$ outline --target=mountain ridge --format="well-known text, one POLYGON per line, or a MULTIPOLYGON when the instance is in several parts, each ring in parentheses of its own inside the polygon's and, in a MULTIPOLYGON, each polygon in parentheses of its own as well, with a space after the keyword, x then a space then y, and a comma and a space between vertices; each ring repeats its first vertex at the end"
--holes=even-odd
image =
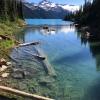
POLYGON ((62 19, 68 14, 76 12, 78 9, 79 11, 79 6, 70 5, 64 4, 57 4, 53 2, 51 2, 48 0, 44 0, 40 1, 37 5, 36 3, 31 3, 25 2, 24 5, 23 9, 24 11, 24 15, 27 19, 27 17, 36 18, 58 18, 62 19), (30 14, 28 12, 29 10, 30 14))

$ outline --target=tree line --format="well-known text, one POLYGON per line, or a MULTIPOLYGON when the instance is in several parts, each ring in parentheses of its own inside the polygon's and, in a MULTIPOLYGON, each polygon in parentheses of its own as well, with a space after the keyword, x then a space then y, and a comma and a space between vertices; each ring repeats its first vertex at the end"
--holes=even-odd
POLYGON ((67 15, 65 16, 65 20, 71 20, 77 22, 75 23, 79 23, 83 25, 88 25, 86 24, 93 25, 93 24, 96 25, 98 23, 100 23, 100 0, 93 0, 92 4, 91 2, 88 1, 90 0, 87 1, 85 0, 85 4, 79 8, 81 9, 75 13, 73 13, 69 15, 67 15))
POLYGON ((7 20, 14 21, 18 18, 19 18, 23 19, 23 15, 22 6, 22 0, 0 0, 0 19, 3 20, 7 20))

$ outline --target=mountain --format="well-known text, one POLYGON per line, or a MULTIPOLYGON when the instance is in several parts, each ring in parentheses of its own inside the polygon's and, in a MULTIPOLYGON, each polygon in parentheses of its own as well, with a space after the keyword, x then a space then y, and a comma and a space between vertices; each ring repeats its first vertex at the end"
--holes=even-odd
POLYGON ((73 13, 77 11, 78 9, 79 11, 79 6, 70 5, 64 4, 58 4, 51 2, 47 0, 42 0, 42 1, 38 3, 39 4, 25 2, 23 6, 24 17, 25 16, 27 18, 58 18, 63 19, 66 15, 67 14, 73 13))

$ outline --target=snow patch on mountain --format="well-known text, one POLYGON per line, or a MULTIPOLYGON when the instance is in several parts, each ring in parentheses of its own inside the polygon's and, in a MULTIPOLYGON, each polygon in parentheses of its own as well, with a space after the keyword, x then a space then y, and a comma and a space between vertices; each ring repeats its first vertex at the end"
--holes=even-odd
POLYGON ((64 4, 58 4, 51 2, 47 0, 43 0, 37 5, 40 7, 46 10, 50 10, 50 8, 53 9, 51 8, 55 8, 59 7, 65 10, 70 10, 68 11, 74 12, 78 10, 79 10, 80 6, 70 5, 66 4, 62 5, 64 4))

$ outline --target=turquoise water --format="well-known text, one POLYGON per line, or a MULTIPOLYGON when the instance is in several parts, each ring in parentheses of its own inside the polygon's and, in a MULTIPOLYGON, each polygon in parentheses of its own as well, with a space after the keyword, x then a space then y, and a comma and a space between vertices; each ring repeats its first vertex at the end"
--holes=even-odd
POLYGON ((48 20, 42 19, 25 19, 26 23, 30 25, 45 25, 43 24, 52 25, 65 25, 69 23, 64 21, 63 21, 60 19, 54 20, 56 19, 46 19, 48 20))
POLYGON ((54 68, 57 74, 57 81, 59 86, 57 94, 55 96, 56 100, 100 100, 100 70, 100 43, 99 41, 91 42, 87 40, 87 41, 85 44, 81 41, 85 40, 84 41, 87 39, 82 39, 75 27, 70 24, 72 22, 66 22, 59 20, 46 20, 38 19, 31 20, 33 19, 27 19, 26 22, 30 25, 45 25, 43 24, 51 25, 48 30, 43 28, 42 26, 40 27, 36 26, 26 28, 22 33, 17 35, 17 39, 24 42, 40 41, 41 43, 40 47, 41 47, 46 54, 51 64, 54 68), (54 25, 56 26, 51 26, 54 25), (59 27, 58 25, 59 23, 59 27))

